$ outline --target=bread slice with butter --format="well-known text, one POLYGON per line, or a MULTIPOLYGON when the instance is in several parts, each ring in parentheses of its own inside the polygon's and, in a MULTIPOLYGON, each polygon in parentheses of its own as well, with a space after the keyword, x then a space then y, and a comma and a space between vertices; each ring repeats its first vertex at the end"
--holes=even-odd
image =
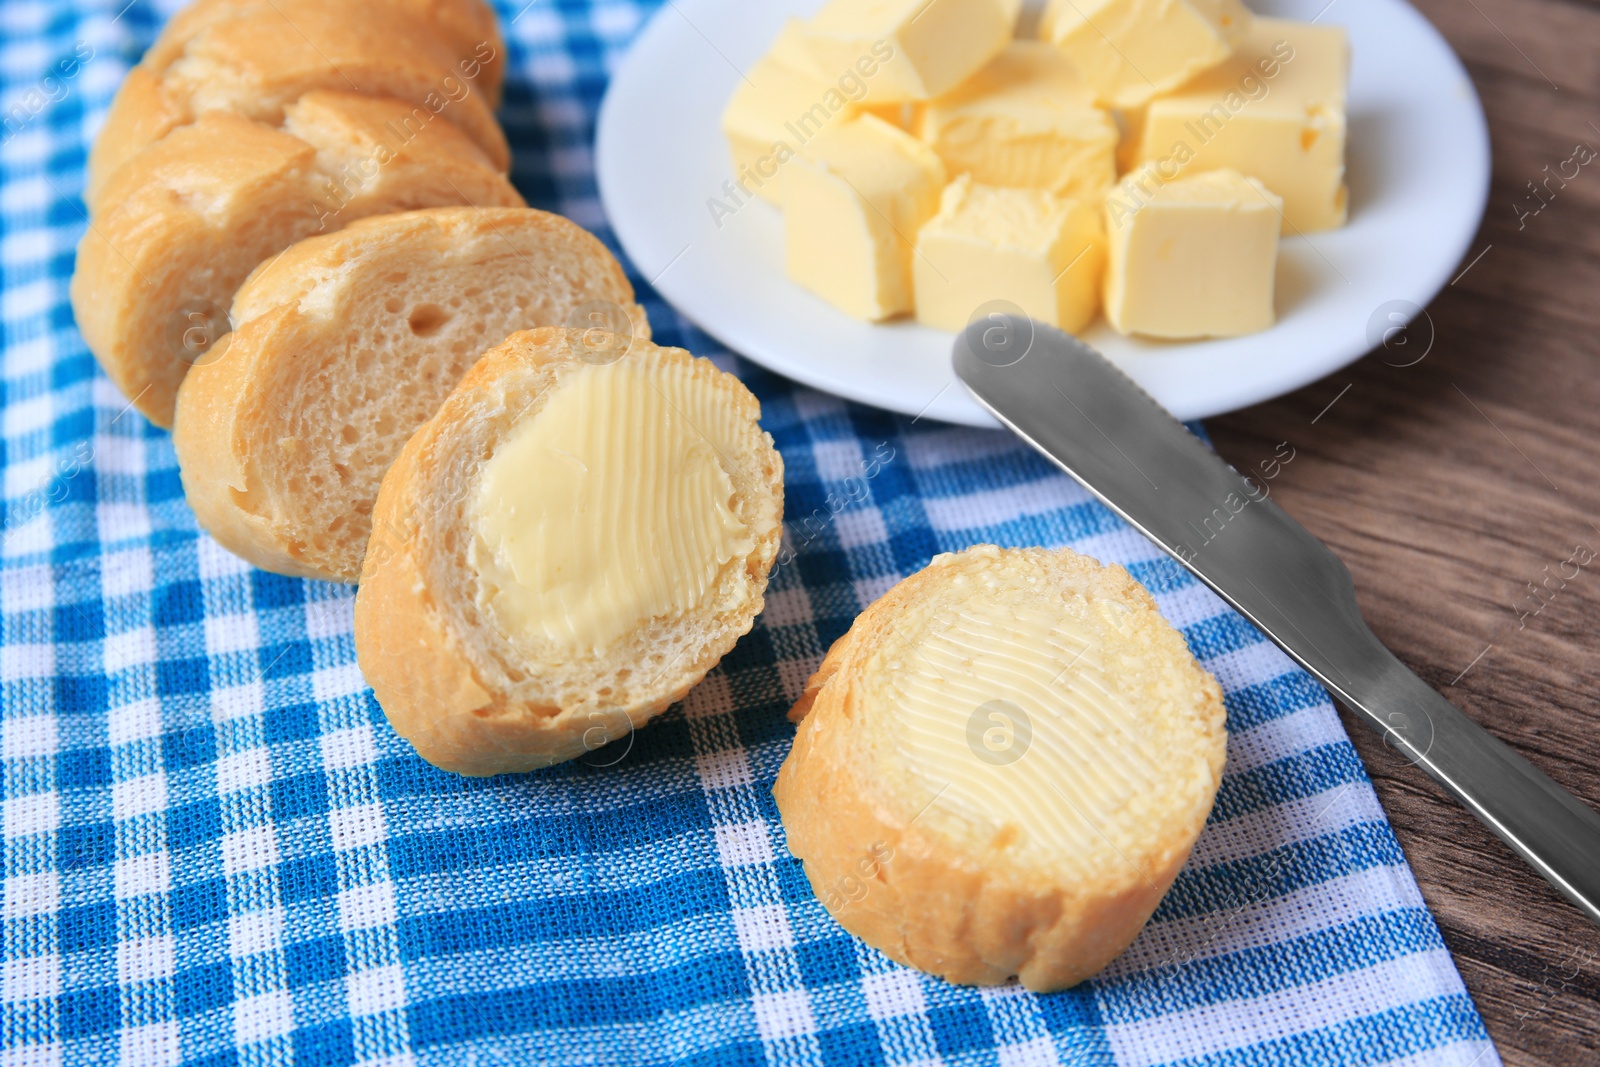
MULTIPOLYGON (((495 118, 492 97, 464 75, 480 57, 417 12, 421 4, 381 0, 374 5, 318 0, 273 0, 260 4, 243 4, 223 17, 197 18, 188 35, 132 70, 117 93, 90 155, 85 200, 97 212, 107 184, 121 165, 174 130, 192 124, 207 112, 228 111, 273 125, 282 121, 286 108, 307 93, 323 89, 406 101, 415 126, 441 119, 465 133, 501 172, 509 169, 509 147, 495 118)), ((487 42, 482 56, 499 50, 498 42, 487 42)))
POLYGON ((789 842, 820 898, 844 927, 898 961, 961 984, 999 984, 1015 976, 1035 992, 1067 988, 1097 973, 1135 938, 1184 864, 1207 818, 1222 774, 1226 742, 1221 689, 1160 615, 1151 596, 1123 570, 1072 552, 980 546, 936 559, 871 605, 833 646, 791 713, 800 729, 773 789, 789 842))
POLYGON ((361 668, 394 728, 439 768, 470 775, 524 771, 571 759, 625 734, 684 696, 752 626, 781 537, 782 461, 758 421, 759 403, 738 380, 704 359, 636 340, 626 348, 598 344, 578 330, 541 329, 515 334, 481 358, 433 416, 411 437, 383 480, 356 601, 355 642, 361 668))
POLYGON ((176 130, 122 167, 104 191, 102 208, 80 242, 71 290, 73 309, 85 341, 113 382, 153 423, 170 427, 179 383, 195 361, 208 358, 210 343, 228 330, 227 314, 234 292, 253 269, 304 237, 335 230, 365 216, 443 205, 521 206, 522 198, 488 157, 454 126, 438 120, 420 127, 406 140, 395 135, 395 125, 407 122, 412 108, 397 100, 334 92, 315 92, 286 107, 281 129, 223 111, 207 113, 192 125, 176 130))
POLYGON ((302 241, 252 275, 233 300, 234 331, 185 378, 177 403, 174 440, 186 495, 200 523, 225 547, 264 570, 349 583, 357 580, 370 529, 370 515, 383 475, 412 432, 428 418, 482 353, 517 330, 541 326, 603 326, 597 343, 607 346, 649 339, 649 325, 620 266, 600 241, 566 218, 527 208, 443 208, 363 219, 339 232, 302 241))

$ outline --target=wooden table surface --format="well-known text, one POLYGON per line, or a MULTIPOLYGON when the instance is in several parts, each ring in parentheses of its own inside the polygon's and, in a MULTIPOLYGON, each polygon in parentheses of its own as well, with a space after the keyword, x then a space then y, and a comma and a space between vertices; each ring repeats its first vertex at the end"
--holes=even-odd
MULTIPOLYGON (((1552 179, 1537 215, 1528 185, 1557 172, 1581 144, 1600 153, 1600 5, 1593 0, 1413 0, 1463 58, 1486 107, 1493 145, 1493 182, 1487 214, 1469 257, 1484 254, 1428 307, 1433 348, 1412 366, 1428 327, 1413 326, 1406 350, 1382 352, 1285 398, 1207 422, 1219 450, 1242 470, 1272 456, 1277 442, 1289 441, 1298 454, 1274 482, 1274 498, 1347 561, 1371 626, 1398 656, 1484 726, 1596 808, 1600 800, 1600 363, 1600 157, 1563 185, 1552 179), (1547 589, 1534 601, 1528 583, 1547 589)), ((1451 951, 1508 1066, 1600 1064, 1600 928, 1590 924, 1430 781, 1346 712, 1348 726, 1451 951)))

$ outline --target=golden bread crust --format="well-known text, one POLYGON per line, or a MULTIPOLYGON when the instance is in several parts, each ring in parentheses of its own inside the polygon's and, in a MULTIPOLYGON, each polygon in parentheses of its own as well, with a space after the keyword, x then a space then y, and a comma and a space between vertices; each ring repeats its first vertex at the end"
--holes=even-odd
MULTIPOLYGON (((97 216, 80 241, 70 293, 76 319, 86 343, 114 384, 155 424, 170 427, 176 389, 190 366, 174 336, 181 340, 186 307, 197 316, 194 327, 224 330, 227 299, 250 266, 207 272, 205 251, 220 247, 230 233, 253 223, 257 205, 291 204, 300 212, 301 174, 313 166, 315 149, 291 135, 233 115, 218 114, 165 139, 120 173, 111 187, 116 207, 97 216), (247 207, 232 190, 244 191, 251 202, 247 207)), ((313 228, 314 219, 286 227, 296 237, 313 228)))
MULTIPOLYGON (((105 202, 104 188, 118 168, 174 130, 194 122, 208 111, 225 110, 274 125, 282 121, 284 109, 311 91, 326 91, 395 98, 461 128, 502 173, 509 169, 509 147, 494 115, 502 44, 497 37, 476 43, 468 53, 428 18, 426 3, 385 0, 381 12, 348 2, 320 0, 273 0, 227 7, 219 4, 184 19, 150 57, 132 71, 114 99, 90 157, 85 200, 96 213, 105 202), (488 88, 479 81, 488 73, 488 88)), ((440 4, 438 11, 457 12, 455 6, 440 4)))
POLYGON ((261 345, 248 342, 264 335, 292 335, 292 306, 272 310, 253 323, 249 337, 238 332, 226 334, 207 358, 190 372, 195 386, 179 390, 178 416, 172 430, 186 499, 200 526, 228 551, 257 567, 293 577, 324 579, 321 569, 300 561, 293 550, 286 551, 277 524, 244 505, 258 484, 252 455, 232 444, 253 439, 254 422, 264 417, 252 391, 268 360, 261 345))
POLYGON ((90 148, 87 161, 83 198, 92 215, 98 215, 106 194, 106 187, 115 171, 145 148, 158 142, 183 121, 181 104, 170 99, 159 76, 141 63, 130 70, 112 98, 105 121, 90 148))
POLYGON ((340 93, 313 93, 291 106, 287 125, 282 130, 226 112, 212 112, 166 136, 120 169, 106 188, 102 208, 80 243, 71 290, 73 308, 86 342, 114 383, 154 424, 171 427, 178 388, 194 357, 184 343, 186 329, 225 332, 232 294, 253 269, 299 239, 374 214, 460 202, 519 207, 523 199, 468 138, 447 123, 431 122, 402 144, 391 126, 412 112, 399 101, 340 93))
MULTIPOLYGON (((493 9, 481 0, 324 0, 334 6, 343 6, 381 19, 383 7, 394 6, 435 28, 460 57, 472 56, 481 44, 488 44, 496 53, 476 79, 492 105, 498 105, 503 73, 503 46, 493 9)), ((181 57, 189 42, 212 25, 270 6, 276 0, 196 0, 172 15, 140 63, 159 73, 181 57)))

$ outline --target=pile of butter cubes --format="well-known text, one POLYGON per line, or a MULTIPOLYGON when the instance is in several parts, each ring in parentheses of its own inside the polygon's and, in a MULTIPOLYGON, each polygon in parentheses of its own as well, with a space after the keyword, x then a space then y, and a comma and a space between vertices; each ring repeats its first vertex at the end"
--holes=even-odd
POLYGON ((1101 312, 1122 333, 1172 339, 1238 336, 1272 325, 1279 235, 1306 234, 1344 225, 1347 212, 1344 164, 1349 45, 1343 29, 1254 15, 1237 0, 1050 0, 1033 40, 1016 37, 1022 0, 829 0, 812 19, 788 23, 765 57, 746 73, 722 116, 740 192, 769 200, 783 210, 786 269, 793 280, 849 315, 874 323, 909 314, 931 327, 957 331, 998 300, 1069 332, 1079 332, 1101 312))

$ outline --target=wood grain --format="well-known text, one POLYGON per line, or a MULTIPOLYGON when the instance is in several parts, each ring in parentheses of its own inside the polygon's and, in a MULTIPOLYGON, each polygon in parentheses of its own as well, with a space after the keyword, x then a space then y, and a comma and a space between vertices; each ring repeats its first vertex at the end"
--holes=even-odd
MULTIPOLYGON (((1527 587, 1560 572, 1578 545, 1600 551, 1600 158, 1581 169, 1537 214, 1520 220, 1516 206, 1531 207, 1526 182, 1540 181, 1582 143, 1600 151, 1600 4, 1572 0, 1415 0, 1464 60, 1486 105, 1493 143, 1494 175, 1488 214, 1468 258, 1489 250, 1427 309, 1434 336, 1426 359, 1402 368, 1415 354, 1374 353, 1357 365, 1282 399, 1208 422, 1218 449, 1241 470, 1271 456, 1278 441, 1290 441, 1298 455, 1273 483, 1275 499, 1333 548, 1351 567, 1372 629, 1408 664, 1486 727, 1596 808, 1600 800, 1600 558, 1532 602, 1527 587)), ((1347 713, 1346 722, 1436 918, 1506 1064, 1563 1067, 1600 1062, 1600 928, 1590 924, 1431 782, 1347 713)))

